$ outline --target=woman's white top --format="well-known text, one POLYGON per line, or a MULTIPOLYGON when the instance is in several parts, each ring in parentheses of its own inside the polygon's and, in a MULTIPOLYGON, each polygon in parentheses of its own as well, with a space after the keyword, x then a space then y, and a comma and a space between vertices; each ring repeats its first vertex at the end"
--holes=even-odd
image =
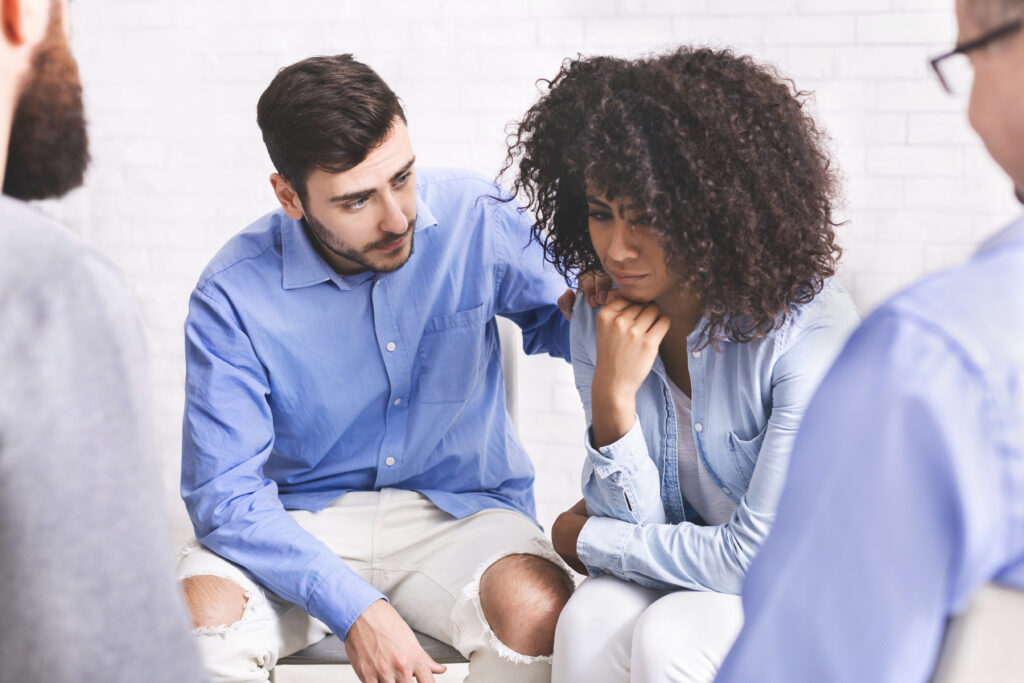
POLYGON ((697 511, 708 525, 717 525, 727 523, 738 505, 724 494, 711 477, 698 455, 693 435, 691 399, 665 374, 675 407, 678 439, 677 448, 679 482, 682 495, 697 511))

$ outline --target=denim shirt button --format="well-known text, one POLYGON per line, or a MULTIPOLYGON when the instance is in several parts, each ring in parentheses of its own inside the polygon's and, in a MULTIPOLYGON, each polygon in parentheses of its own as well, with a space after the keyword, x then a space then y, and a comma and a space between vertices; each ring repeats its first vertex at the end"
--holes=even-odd
POLYGON ((700 350, 696 350, 692 352, 692 356, 695 358, 699 359, 701 356, 701 352, 700 350))
POLYGON ((694 430, 699 433, 703 431, 703 427, 702 423, 698 423, 700 422, 694 424, 694 430))
POLYGON ((723 487, 722 489, 723 493, 727 494, 727 495, 731 494, 731 492, 729 488, 727 487, 723 487))

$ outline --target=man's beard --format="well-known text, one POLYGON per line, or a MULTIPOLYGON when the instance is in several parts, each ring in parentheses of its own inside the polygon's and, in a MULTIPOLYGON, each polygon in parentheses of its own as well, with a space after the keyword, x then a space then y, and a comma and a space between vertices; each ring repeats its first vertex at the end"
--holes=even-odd
POLYGON ((32 63, 14 112, 3 190, 3 194, 26 200, 53 198, 61 196, 82 183, 89 158, 81 85, 77 66, 62 27, 60 6, 54 2, 45 39, 33 52, 32 63))
POLYGON ((306 231, 320 247, 340 257, 344 258, 357 264, 366 270, 383 273, 392 272, 402 267, 413 253, 413 245, 415 217, 409 221, 407 229, 402 235, 390 235, 361 249, 356 249, 340 242, 332 235, 326 227, 307 210, 304 214, 302 221, 306 231), (405 258, 396 263, 376 263, 368 257, 376 249, 387 245, 408 235, 409 249, 405 258))

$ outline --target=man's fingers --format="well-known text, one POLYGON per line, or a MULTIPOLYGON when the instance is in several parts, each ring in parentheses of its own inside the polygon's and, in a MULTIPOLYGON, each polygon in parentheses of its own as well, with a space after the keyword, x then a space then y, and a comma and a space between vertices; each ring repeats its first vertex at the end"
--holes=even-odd
POLYGON ((589 305, 593 307, 597 305, 595 277, 593 272, 589 271, 581 274, 578 281, 578 290, 583 293, 589 305))
POLYGON ((415 680, 419 683, 435 683, 434 674, 445 673, 446 667, 437 663, 427 655, 426 659, 417 666, 414 672, 415 680))
POLYGON ((572 311, 575 301, 575 294, 572 289, 568 289, 558 298, 557 303, 558 309, 567 320, 571 320, 572 311))
POLYGON ((612 284, 611 278, 603 273, 592 271, 588 271, 581 274, 578 283, 578 291, 584 295, 589 305, 593 307, 606 303, 608 292, 611 290, 612 284))
POLYGON ((611 278, 607 275, 603 273, 596 273, 594 277, 593 283, 596 290, 596 299, 599 305, 605 303, 610 292, 611 292, 612 282, 611 278))

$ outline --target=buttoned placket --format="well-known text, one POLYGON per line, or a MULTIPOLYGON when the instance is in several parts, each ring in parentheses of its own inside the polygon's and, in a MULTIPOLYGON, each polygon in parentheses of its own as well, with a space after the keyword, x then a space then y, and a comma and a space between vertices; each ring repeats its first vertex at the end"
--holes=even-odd
POLYGON ((408 398, 410 394, 413 358, 416 349, 409 346, 402 337, 390 296, 389 281, 386 274, 377 274, 374 278, 371 296, 376 337, 387 375, 389 392, 384 424, 384 435, 380 448, 375 486, 380 489, 400 481, 404 446, 408 422, 408 398))
POLYGON ((716 361, 707 355, 714 352, 709 347, 703 351, 696 349, 691 350, 698 339, 695 330, 687 340, 687 348, 693 360, 689 363, 691 380, 691 410, 694 440, 698 456, 710 477, 723 493, 731 499, 735 500, 731 491, 708 461, 706 455, 706 445, 704 436, 707 381, 708 366, 716 361))

